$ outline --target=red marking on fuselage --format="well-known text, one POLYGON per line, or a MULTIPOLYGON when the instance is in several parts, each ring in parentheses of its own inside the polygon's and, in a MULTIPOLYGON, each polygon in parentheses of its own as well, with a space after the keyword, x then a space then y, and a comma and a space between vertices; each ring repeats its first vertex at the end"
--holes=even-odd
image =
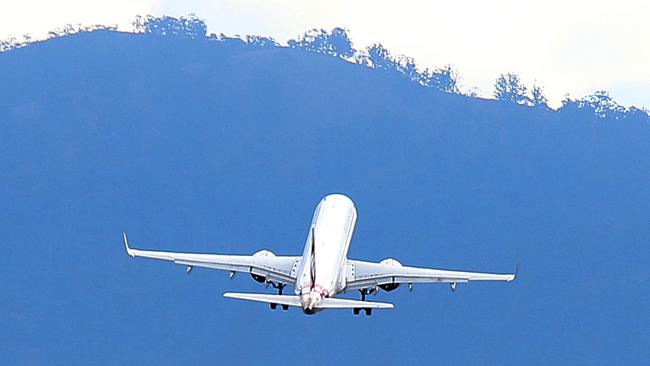
MULTIPOLYGON (((321 294, 321 296, 325 297, 329 297, 329 292, 324 286, 317 284, 315 284, 312 289, 321 294)), ((301 294, 307 294, 311 292, 312 288, 311 284, 306 283, 302 285, 300 290, 301 294)))

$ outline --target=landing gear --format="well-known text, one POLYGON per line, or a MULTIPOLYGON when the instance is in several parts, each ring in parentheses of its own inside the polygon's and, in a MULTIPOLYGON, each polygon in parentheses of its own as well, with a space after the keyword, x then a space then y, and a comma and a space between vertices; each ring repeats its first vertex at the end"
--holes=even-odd
MULTIPOLYGON (((278 284, 271 282, 272 286, 277 289, 278 289, 278 295, 282 295, 283 291, 283 289, 286 285, 287 284, 277 283, 278 284)), ((278 304, 274 303, 270 303, 270 307, 273 311, 274 310, 276 309, 278 304)), ((286 305, 282 304, 281 306, 284 311, 288 310, 288 305, 286 305)))
POLYGON ((353 308, 353 314, 356 316, 358 316, 362 310, 365 312, 366 316, 371 316, 372 314, 372 308, 353 308))
POLYGON ((277 283, 272 283, 272 286, 277 289, 278 289, 278 295, 282 295, 283 293, 283 289, 286 285, 287 284, 277 283))
MULTIPOLYGON (((277 308, 278 304, 274 303, 270 303, 270 307, 273 311, 274 310, 277 308)), ((289 307, 289 305, 283 304, 281 306, 282 310, 287 311, 289 307)))
POLYGON ((370 295, 375 294, 378 292, 378 288, 374 288, 370 289, 360 289, 359 291, 361 294, 361 301, 365 301, 366 299, 366 295, 370 295))
POLYGON ((366 289, 360 289, 361 297, 361 301, 365 301, 366 299, 366 295, 370 294, 371 292, 370 290, 366 289))
MULTIPOLYGON (((364 310, 366 316, 371 316, 372 312, 372 308, 353 308, 353 314, 356 316, 360 314, 361 310, 364 310)), ((366 301, 366 295, 372 294, 376 292, 376 289, 360 289, 361 299, 361 301, 366 301)))

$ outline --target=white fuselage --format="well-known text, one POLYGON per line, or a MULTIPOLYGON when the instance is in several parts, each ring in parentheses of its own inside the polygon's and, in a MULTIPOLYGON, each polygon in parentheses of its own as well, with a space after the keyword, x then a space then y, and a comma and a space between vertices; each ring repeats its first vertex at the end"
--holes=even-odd
POLYGON ((313 312, 316 306, 321 302, 322 298, 331 297, 344 290, 346 283, 346 275, 345 270, 348 251, 357 219, 357 211, 351 199, 341 194, 333 194, 327 196, 320 201, 314 213, 297 277, 295 289, 296 294, 300 295, 304 312, 313 312))

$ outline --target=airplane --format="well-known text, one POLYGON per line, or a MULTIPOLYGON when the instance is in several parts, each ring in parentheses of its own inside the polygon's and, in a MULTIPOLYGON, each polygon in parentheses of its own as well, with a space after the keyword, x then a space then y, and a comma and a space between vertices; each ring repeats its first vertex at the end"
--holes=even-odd
POLYGON ((404 266, 393 258, 384 259, 378 263, 348 259, 347 255, 357 220, 357 210, 352 200, 343 194, 331 194, 324 197, 318 204, 314 212, 302 256, 277 256, 269 250, 261 250, 252 255, 228 255, 185 253, 133 249, 129 245, 126 233, 122 235, 128 256, 141 257, 172 261, 177 264, 187 266, 187 274, 195 267, 201 267, 229 271, 232 279, 237 272, 250 274, 255 281, 272 286, 278 290, 278 294, 244 293, 225 292, 223 297, 266 303, 274 310, 279 305, 286 311, 290 306, 301 308, 304 313, 310 315, 325 309, 352 309, 355 316, 363 310, 368 317, 374 309, 393 309, 392 303, 366 301, 366 295, 376 294, 381 290, 389 292, 406 283, 411 291, 414 283, 448 283, 453 291, 458 283, 474 281, 514 281, 518 271, 518 264, 513 274, 507 274, 455 271, 404 266), (361 296, 360 300, 335 298, 339 294, 358 289, 361 296), (283 295, 283 289, 288 285, 294 286, 294 295, 283 295))

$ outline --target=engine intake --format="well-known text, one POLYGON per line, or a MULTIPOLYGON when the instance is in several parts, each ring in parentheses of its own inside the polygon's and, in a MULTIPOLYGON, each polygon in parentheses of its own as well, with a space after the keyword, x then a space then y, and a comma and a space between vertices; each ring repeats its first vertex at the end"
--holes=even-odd
MULTIPOLYGON (((381 264, 398 267, 402 267, 402 265, 400 262, 393 258, 386 258, 380 262, 381 264)), ((385 291, 388 292, 392 291, 398 288, 400 284, 398 283, 391 283, 387 284, 379 285, 379 289, 380 288, 385 291)))
MULTIPOLYGON (((252 255, 256 257, 263 256, 268 256, 275 257, 276 255, 272 252, 269 250, 261 250, 257 252, 252 255)), ((259 275, 258 275, 251 273, 251 277, 256 281, 260 283, 264 283, 267 281, 266 277, 259 275)))

